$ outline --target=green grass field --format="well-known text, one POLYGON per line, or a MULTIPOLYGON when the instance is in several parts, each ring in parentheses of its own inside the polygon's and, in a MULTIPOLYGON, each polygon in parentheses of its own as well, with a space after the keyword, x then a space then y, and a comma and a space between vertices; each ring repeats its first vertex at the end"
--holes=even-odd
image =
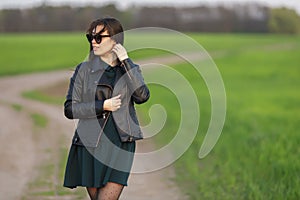
MULTIPOLYGON (((222 56, 214 59, 222 75, 226 89, 227 101, 227 113, 225 125, 221 136, 217 144, 211 153, 203 159, 198 159, 198 153, 208 126, 210 115, 210 100, 208 92, 201 76, 197 75, 188 63, 173 65, 175 69, 187 78, 197 93, 201 110, 201 120, 197 136, 189 150, 175 163, 176 173, 176 180, 182 191, 188 194, 191 199, 229 199, 300 199, 300 161, 298 157, 300 153, 300 137, 298 133, 300 129, 300 95, 299 91, 300 81, 300 37, 287 35, 225 34, 199 34, 191 33, 190 35, 210 52, 221 51, 226 53, 222 56)), ((0 39, 1 49, 1 63, 0 74, 5 75, 28 72, 39 70, 48 70, 73 67, 85 58, 87 45, 80 34, 63 34, 1 35, 0 39)), ((158 145, 164 145, 174 136, 180 121, 179 106, 175 96, 166 89, 153 84, 149 85, 151 92, 151 97, 148 103, 137 107, 144 122, 148 122, 147 113, 152 104, 162 104, 169 114, 167 122, 161 132, 155 136, 158 145)), ((161 52, 148 50, 144 52, 132 52, 130 56, 136 59, 157 55, 161 52)), ((168 78, 157 69, 147 76, 160 76, 168 78)), ((150 36, 145 34, 138 37, 138 39, 146 39, 150 36)), ((157 34, 157 38, 164 37, 157 34)))
MULTIPOLYGON (((0 34, 0 50, 1 54, 0 61, 0 76, 28 73, 39 71, 45 71, 61 69, 71 69, 75 68, 77 64, 84 61, 88 55, 89 50, 89 46, 84 33, 54 33, 50 34, 46 33, 41 34, 36 33, 32 34, 0 34)), ((143 52, 139 51, 135 51, 129 54, 137 58, 151 57, 151 56, 160 54, 162 51, 154 50, 143 50, 143 52)), ((128 43, 137 42, 146 39, 149 35, 143 35, 137 39, 130 37, 128 43)))
MULTIPOLYGON (((300 37, 257 35, 197 35, 193 34, 194 38, 203 42, 203 46, 212 51, 219 50, 226 50, 225 56, 214 59, 223 77, 226 89, 227 101, 227 114, 225 126, 218 142, 213 151, 204 159, 200 160, 197 156, 208 126, 210 115, 210 101, 208 92, 201 78, 187 63, 173 66, 187 78, 197 92, 201 111, 201 120, 197 138, 187 152, 176 163, 177 176, 176 180, 184 192, 188 193, 191 199, 300 199, 300 193, 298 189, 300 185, 300 162, 298 158, 300 151, 299 143, 300 137, 297 131, 300 127, 300 95, 299 91, 300 81, 300 37)), ((172 115, 161 133, 157 137, 157 142, 167 144, 176 132, 180 119, 180 114, 172 112, 175 108, 180 109, 174 96, 160 87, 151 86, 152 97, 145 107, 161 102, 172 115)), ((152 76, 166 76, 158 72, 152 76)))

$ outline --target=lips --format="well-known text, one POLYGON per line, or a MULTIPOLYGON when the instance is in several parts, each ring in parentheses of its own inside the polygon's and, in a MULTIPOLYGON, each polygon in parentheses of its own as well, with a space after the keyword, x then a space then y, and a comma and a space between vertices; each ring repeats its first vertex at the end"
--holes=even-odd
POLYGON ((98 46, 93 46, 93 51, 96 51, 100 48, 98 46))

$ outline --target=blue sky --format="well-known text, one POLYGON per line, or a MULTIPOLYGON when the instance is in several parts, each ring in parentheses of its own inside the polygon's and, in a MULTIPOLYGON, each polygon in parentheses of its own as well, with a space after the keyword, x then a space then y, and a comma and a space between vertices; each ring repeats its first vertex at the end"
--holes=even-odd
POLYGON ((142 5, 140 4, 147 5, 176 5, 180 6, 185 5, 190 5, 190 6, 202 4, 211 5, 218 2, 224 5, 228 5, 233 2, 241 3, 248 2, 257 2, 266 5, 274 7, 285 6, 290 8, 294 8, 300 14, 300 0, 257 0, 253 1, 247 0, 163 0, 165 1, 159 0, 124 0, 120 1, 102 0, 0 0, 0 8, 14 7, 15 8, 24 8, 42 4, 43 2, 56 5, 64 4, 68 3, 74 5, 85 5, 86 3, 93 4, 97 4, 99 5, 107 3, 114 2, 121 8, 129 7, 133 4, 142 5))

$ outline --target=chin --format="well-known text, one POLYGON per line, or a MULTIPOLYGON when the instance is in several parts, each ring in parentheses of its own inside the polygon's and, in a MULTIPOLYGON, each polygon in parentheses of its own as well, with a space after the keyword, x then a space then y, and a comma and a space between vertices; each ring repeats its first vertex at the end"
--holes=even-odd
POLYGON ((94 51, 94 53, 93 51, 94 55, 98 56, 102 56, 103 54, 103 52, 94 51))

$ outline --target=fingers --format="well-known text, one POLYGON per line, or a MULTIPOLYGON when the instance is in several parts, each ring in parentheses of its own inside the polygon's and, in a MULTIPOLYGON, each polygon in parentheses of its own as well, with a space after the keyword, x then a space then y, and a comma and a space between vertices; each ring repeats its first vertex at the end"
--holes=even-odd
POLYGON ((120 44, 116 44, 116 46, 115 44, 112 50, 117 56, 119 59, 120 60, 122 61, 128 58, 127 52, 125 48, 120 44))
POLYGON ((121 95, 120 94, 116 96, 111 98, 112 99, 120 99, 121 95))
POLYGON ((118 51, 125 49, 124 50, 126 49, 120 44, 120 43, 116 43, 113 48, 113 50, 118 51))
POLYGON ((115 111, 119 109, 121 106, 121 97, 120 99, 121 95, 116 95, 118 96, 112 97, 110 100, 111 106, 110 110, 111 108, 111 111, 115 111))
POLYGON ((124 47, 120 44, 118 44, 114 45, 114 47, 112 49, 112 50, 117 56, 121 54, 122 52, 126 51, 124 47))
POLYGON ((112 98, 111 97, 111 101, 113 105, 114 106, 120 106, 121 104, 121 98, 120 100, 121 95, 118 95, 116 96, 112 98))
POLYGON ((121 104, 121 100, 119 99, 115 99, 117 100, 112 99, 111 101, 112 105, 112 107, 120 108, 121 104))
POLYGON ((117 96, 105 100, 103 106, 104 110, 110 111, 114 111, 118 110, 121 106, 122 102, 121 104, 121 95, 117 95, 117 96))

